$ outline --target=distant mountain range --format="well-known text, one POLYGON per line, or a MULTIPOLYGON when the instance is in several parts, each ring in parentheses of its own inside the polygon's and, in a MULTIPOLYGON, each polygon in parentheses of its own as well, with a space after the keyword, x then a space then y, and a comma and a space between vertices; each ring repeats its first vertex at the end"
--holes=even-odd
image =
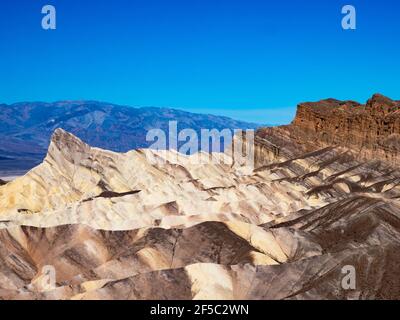
POLYGON ((146 134, 150 129, 159 128, 168 132, 168 121, 177 121, 179 130, 190 127, 198 132, 202 129, 253 129, 260 125, 235 120, 225 117, 210 115, 196 114, 173 109, 150 107, 137 108, 93 101, 62 101, 53 103, 33 102, 26 102, 9 105, 0 103, 0 174, 10 174, 20 171, 26 171, 41 162, 46 153, 50 138, 55 129, 60 128, 67 130, 91 145, 97 147, 120 152, 125 152, 133 149, 147 147, 146 134))

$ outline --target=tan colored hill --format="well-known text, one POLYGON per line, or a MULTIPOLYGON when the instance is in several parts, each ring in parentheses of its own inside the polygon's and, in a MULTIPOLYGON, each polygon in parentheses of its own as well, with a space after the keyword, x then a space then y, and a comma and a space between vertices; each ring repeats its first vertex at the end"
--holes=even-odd
MULTIPOLYGON (((267 223, 284 212, 288 213, 318 207, 327 203, 324 197, 305 197, 309 187, 305 184, 293 184, 279 180, 293 175, 290 168, 277 174, 268 171, 244 175, 242 169, 221 163, 195 164, 190 157, 169 151, 176 156, 173 163, 169 160, 162 161, 167 154, 147 149, 132 151, 125 154, 119 154, 90 147, 69 133, 59 129, 54 134, 45 161, 26 175, 13 181, 0 190, 0 215, 6 219, 37 226, 52 226, 71 223, 84 223, 94 227, 113 230, 118 229, 129 229, 153 226, 168 226, 190 225, 205 221, 224 221, 235 220, 257 224, 267 223)), ((222 154, 215 154, 214 157, 227 157, 222 154)))
MULTIPOLYGON (((400 186, 400 172, 388 157, 381 160, 380 146, 365 147, 368 152, 359 152, 357 139, 346 138, 339 124, 339 135, 323 140, 318 133, 330 135, 330 127, 336 123, 333 119, 319 129, 315 125, 314 114, 334 114, 365 117, 366 108, 349 102, 337 111, 336 101, 301 106, 296 119, 291 126, 258 130, 256 141, 256 169, 208 161, 205 165, 196 163, 192 156, 143 149, 121 154, 91 147, 72 135, 60 129, 55 131, 46 158, 43 163, 25 175, 0 187, 0 297, 4 299, 400 299, 400 293, 400 186), (342 286, 343 270, 348 265, 356 269, 356 289, 348 290, 342 286), (43 268, 53 267, 56 275, 55 287, 49 288, 43 268), (377 159, 371 159, 376 150, 377 159)), ((396 115, 395 103, 382 113, 396 115)), ((213 154, 214 158, 224 159, 229 163, 228 154, 213 154)))

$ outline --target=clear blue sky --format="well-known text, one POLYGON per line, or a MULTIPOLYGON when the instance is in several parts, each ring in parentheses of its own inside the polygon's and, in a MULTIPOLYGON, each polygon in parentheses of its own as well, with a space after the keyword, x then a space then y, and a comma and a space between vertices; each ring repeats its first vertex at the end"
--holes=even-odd
POLYGON ((222 114, 245 120, 266 123, 281 123, 290 121, 298 102, 331 97, 364 101, 376 91, 400 100, 400 0, 306 1, 200 0, 0 0, 0 102, 76 100, 81 99, 99 100, 128 105, 159 106, 173 107, 192 111, 222 114), (44 31, 41 27, 41 7, 46 4, 53 4, 57 10, 57 31, 44 31), (357 31, 344 31, 341 27, 341 7, 346 4, 353 4, 357 10, 357 31))

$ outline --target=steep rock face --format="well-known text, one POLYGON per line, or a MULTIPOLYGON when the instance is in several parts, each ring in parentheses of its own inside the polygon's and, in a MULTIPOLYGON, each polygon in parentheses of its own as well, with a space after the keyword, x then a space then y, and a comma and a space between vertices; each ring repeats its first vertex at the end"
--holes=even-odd
POLYGON ((314 103, 305 103, 298 106, 297 114, 295 119, 292 124, 292 128, 293 132, 300 132, 297 140, 306 144, 307 140, 318 145, 338 145, 348 147, 358 152, 361 157, 365 159, 380 159, 392 164, 396 164, 400 158, 400 101, 394 101, 377 93, 364 105, 351 101, 341 101, 330 99, 314 103))

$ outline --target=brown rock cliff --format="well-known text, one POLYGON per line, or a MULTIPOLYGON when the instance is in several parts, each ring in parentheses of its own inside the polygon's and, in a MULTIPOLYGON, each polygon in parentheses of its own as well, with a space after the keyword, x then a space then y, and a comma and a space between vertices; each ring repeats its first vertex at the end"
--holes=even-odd
POLYGON ((256 137, 277 141, 278 149, 290 156, 296 156, 302 152, 309 152, 330 146, 339 146, 346 147, 354 151, 361 160, 380 160, 393 165, 398 165, 400 158, 400 101, 395 101, 376 93, 365 105, 352 101, 342 101, 331 99, 314 102, 302 103, 298 105, 296 117, 291 125, 274 128, 267 128, 259 130, 256 137))

